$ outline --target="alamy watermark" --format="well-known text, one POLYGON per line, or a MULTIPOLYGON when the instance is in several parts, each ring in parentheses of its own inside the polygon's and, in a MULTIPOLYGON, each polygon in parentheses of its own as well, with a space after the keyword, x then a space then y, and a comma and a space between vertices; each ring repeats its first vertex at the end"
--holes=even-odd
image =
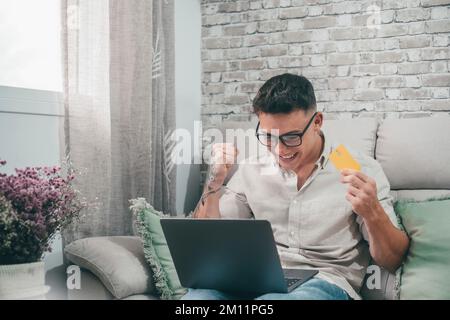
POLYGON ((71 265, 67 267, 66 271, 67 277, 66 282, 66 286, 68 290, 80 290, 81 288, 81 271, 79 266, 75 265, 71 265))
MULTIPOLYGON (((239 164, 242 163, 261 163, 265 158, 263 156, 270 154, 267 148, 260 143, 256 137, 256 128, 242 129, 243 128, 227 129, 221 130, 217 128, 210 128, 202 130, 202 121, 194 121, 194 128, 192 132, 183 128, 178 128, 167 133, 164 137, 164 150, 166 171, 170 172, 176 165, 191 164, 222 164, 226 163, 225 159, 218 157, 214 157, 212 151, 213 144, 232 144, 237 148, 238 154, 235 163, 239 164)), ((270 130, 271 135, 278 135, 278 130, 270 130)), ((264 174, 269 174, 270 170, 264 174)))
POLYGON ((366 10, 366 11, 369 15, 369 16, 366 21, 366 26, 370 29, 380 29, 381 25, 381 9, 378 5, 372 4, 374 5, 369 5, 366 10))

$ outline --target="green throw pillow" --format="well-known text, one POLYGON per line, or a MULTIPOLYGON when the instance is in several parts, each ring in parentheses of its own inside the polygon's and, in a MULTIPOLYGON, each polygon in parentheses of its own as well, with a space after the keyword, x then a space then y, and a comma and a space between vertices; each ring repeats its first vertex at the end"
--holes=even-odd
POLYGON ((437 199, 422 202, 408 201, 401 201, 396 203, 395 210, 400 217, 403 225, 411 240, 409 251, 402 268, 400 288, 400 299, 450 299, 450 286, 449 286, 450 274, 450 199, 437 199))
POLYGON ((130 200, 131 204, 130 208, 135 216, 137 229, 143 241, 145 256, 152 270, 156 289, 158 290, 161 299, 168 300, 179 299, 188 291, 181 286, 169 249, 166 242, 160 222, 160 218, 165 215, 157 211, 143 198, 138 198, 130 200))

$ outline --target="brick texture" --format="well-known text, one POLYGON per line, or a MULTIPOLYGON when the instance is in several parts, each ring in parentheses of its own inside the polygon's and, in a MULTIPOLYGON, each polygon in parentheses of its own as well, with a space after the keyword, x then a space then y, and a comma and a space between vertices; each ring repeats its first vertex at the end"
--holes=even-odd
POLYGON ((329 0, 254 0, 248 1, 202 0, 202 117, 204 129, 218 125, 226 121, 248 121, 251 116, 251 102, 260 86, 272 76, 286 72, 301 74, 309 78, 315 87, 319 108, 328 118, 351 117, 413 117, 439 112, 450 113, 450 49, 450 0, 371 0, 351 1, 329 0))

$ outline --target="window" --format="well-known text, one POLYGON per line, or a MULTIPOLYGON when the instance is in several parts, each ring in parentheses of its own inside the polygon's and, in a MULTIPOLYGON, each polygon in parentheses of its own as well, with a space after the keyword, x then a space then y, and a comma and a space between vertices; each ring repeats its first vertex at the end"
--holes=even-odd
POLYGON ((60 0, 0 0, 0 86, 5 86, 54 91, 62 91, 61 58, 60 35, 60 0))
MULTIPOLYGON (((0 144, 1 158, 8 161, 7 167, 2 168, 2 172, 12 173, 15 167, 54 165, 59 164, 59 130, 62 111, 61 101, 62 85, 60 33, 60 0, 0 0, 0 144)), ((45 259, 46 270, 62 264, 62 245, 59 235, 52 244, 53 252, 46 254, 45 259)))

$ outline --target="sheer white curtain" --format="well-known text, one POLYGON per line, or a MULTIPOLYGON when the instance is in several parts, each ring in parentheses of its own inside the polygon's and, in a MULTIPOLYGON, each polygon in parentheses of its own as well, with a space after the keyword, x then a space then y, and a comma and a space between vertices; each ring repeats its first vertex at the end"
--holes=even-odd
POLYGON ((175 171, 165 167, 164 136, 175 128, 174 82, 174 11, 173 0, 62 0, 62 29, 65 108, 64 132, 61 141, 75 168, 81 171, 77 184, 78 188, 92 205, 84 214, 81 220, 63 235, 66 243, 89 236, 110 235, 126 235, 132 233, 132 222, 128 200, 135 197, 145 197, 157 209, 169 213, 175 213, 175 171))

